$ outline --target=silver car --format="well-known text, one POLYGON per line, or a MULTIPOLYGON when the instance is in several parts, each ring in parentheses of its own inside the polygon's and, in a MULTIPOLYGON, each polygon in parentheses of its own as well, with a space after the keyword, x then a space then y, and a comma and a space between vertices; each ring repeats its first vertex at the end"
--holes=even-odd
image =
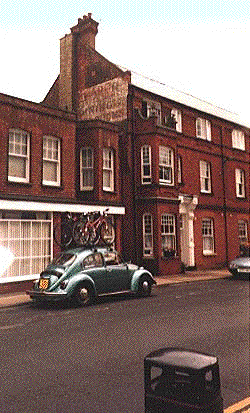
POLYGON ((248 277, 249 279, 250 273, 250 245, 247 245, 242 248, 241 247, 240 256, 231 261, 229 265, 229 270, 232 274, 234 277, 241 276, 248 277))

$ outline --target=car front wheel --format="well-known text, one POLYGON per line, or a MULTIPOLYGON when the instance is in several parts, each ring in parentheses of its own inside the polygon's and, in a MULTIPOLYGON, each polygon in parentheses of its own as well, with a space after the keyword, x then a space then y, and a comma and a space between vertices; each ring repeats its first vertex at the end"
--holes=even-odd
POLYGON ((73 300, 77 305, 82 306, 87 306, 91 304, 94 300, 94 293, 93 288, 90 284, 86 283, 81 283, 83 284, 78 285, 75 291, 74 295, 73 300))
POLYGON ((140 296, 145 297, 150 296, 152 287, 152 283, 150 281, 148 277, 144 276, 142 276, 139 281, 138 294, 140 296))

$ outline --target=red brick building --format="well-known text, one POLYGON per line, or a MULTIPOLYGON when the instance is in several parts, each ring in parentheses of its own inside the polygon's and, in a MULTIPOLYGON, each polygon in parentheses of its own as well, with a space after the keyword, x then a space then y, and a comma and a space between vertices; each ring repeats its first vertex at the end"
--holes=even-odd
POLYGON ((249 129, 240 123, 234 115, 187 95, 178 93, 163 85, 120 68, 107 60, 94 49, 98 25, 89 14, 83 17, 60 42, 60 73, 44 100, 39 104, 0 94, 0 148, 2 173, 0 179, 0 254, 10 250, 15 256, 9 268, 0 274, 0 292, 12 288, 24 288, 23 282, 34 279, 59 248, 53 241, 53 228, 57 222, 62 222, 67 212, 77 213, 108 208, 116 229, 116 247, 125 258, 143 264, 156 275, 180 272, 183 267, 213 268, 223 266, 239 252, 240 244, 249 241, 249 129))

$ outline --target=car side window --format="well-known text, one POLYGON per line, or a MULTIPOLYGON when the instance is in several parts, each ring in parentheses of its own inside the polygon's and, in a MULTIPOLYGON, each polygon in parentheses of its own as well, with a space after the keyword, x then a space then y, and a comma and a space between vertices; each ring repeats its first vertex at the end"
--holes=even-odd
POLYGON ((106 265, 115 265, 119 263, 119 261, 117 253, 113 251, 109 251, 104 254, 104 258, 106 265))
POLYGON ((95 255, 94 253, 95 264, 96 262, 96 267, 103 267, 104 264, 103 261, 102 255, 100 253, 96 253, 95 255))
POLYGON ((100 253, 96 253, 88 256, 83 260, 82 267, 86 269, 87 268, 102 267, 103 265, 103 261, 102 257, 100 253))

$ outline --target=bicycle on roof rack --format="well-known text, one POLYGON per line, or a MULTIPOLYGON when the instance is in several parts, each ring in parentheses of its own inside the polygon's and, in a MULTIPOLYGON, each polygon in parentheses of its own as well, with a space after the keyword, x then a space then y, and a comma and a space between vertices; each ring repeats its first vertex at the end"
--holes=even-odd
POLYGON ((115 230, 113 224, 108 220, 107 216, 108 208, 101 213, 100 211, 95 211, 84 214, 81 216, 80 220, 75 223, 73 229, 73 238, 77 244, 82 246, 91 245, 96 245, 101 239, 105 245, 110 246, 114 243, 115 237, 115 230))
POLYGON ((77 217, 71 213, 68 212, 66 215, 65 220, 61 223, 56 224, 53 231, 53 235, 54 239, 58 246, 65 248, 69 246, 73 241, 73 229, 77 221, 77 217))
POLYGON ((77 246, 96 245, 101 238, 105 245, 110 246, 114 243, 115 237, 115 230, 113 224, 108 220, 107 216, 108 208, 103 211, 102 215, 99 211, 95 211, 81 214, 80 219, 71 213, 67 213, 65 221, 61 224, 57 224, 54 229, 53 234, 55 242, 62 248, 67 248, 73 241, 77 246))

